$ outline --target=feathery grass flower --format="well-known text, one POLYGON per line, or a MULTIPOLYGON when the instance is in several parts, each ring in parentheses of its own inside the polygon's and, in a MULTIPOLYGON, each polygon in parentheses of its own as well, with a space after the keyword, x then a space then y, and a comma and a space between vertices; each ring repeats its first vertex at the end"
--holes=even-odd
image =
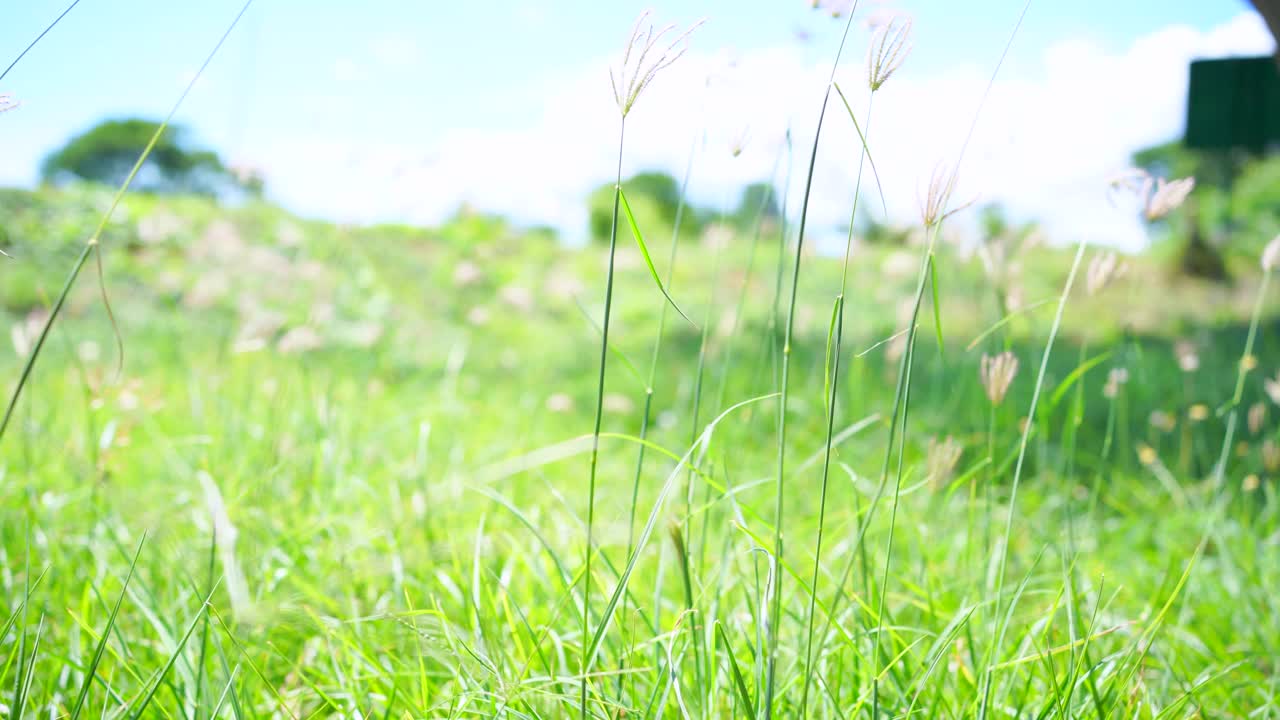
POLYGON ((12 94, 0 94, 0 113, 6 112, 14 109, 21 105, 19 101, 14 100, 12 94))
POLYGON ((1280 446, 1272 439, 1269 438, 1263 441, 1261 448, 1261 454, 1264 468, 1270 473, 1274 473, 1280 469, 1280 446))
POLYGON ((955 208, 948 209, 949 202, 957 181, 957 177, 954 171, 948 172, 940 165, 935 167, 929 182, 926 196, 921 203, 922 222, 926 228, 931 228, 939 224, 947 218, 971 205, 972 201, 955 208))
POLYGON ((1106 287, 1115 279, 1124 273, 1127 266, 1120 262, 1119 257, 1114 251, 1104 251, 1095 255, 1091 261, 1087 270, 1086 288, 1089 295, 1095 295, 1106 287))
POLYGON ((650 11, 644 11, 636 21, 617 71, 610 69, 610 79, 614 97, 620 112, 624 118, 629 114, 639 96, 652 82, 659 72, 673 64, 687 51, 689 37, 704 21, 699 21, 685 31, 676 33, 676 25, 668 25, 659 30, 646 23, 650 11))
POLYGON ((1280 371, 1278 371, 1275 378, 1268 378, 1264 380, 1264 390, 1273 403, 1280 405, 1280 371))
POLYGON ((911 50, 910 38, 911 24, 910 19, 893 18, 887 23, 878 27, 870 44, 868 58, 868 84, 872 92, 878 91, 889 78, 899 69, 911 50))
POLYGON ((1267 412, 1266 405, 1262 402, 1255 402, 1249 409, 1247 415, 1247 425, 1251 434, 1256 435, 1260 432, 1266 420, 1267 412))
POLYGON ((1113 177, 1109 184, 1113 192, 1128 192, 1135 196, 1141 204, 1142 215, 1149 222, 1153 222, 1166 216, 1182 205, 1195 186, 1195 180, 1192 176, 1167 182, 1164 178, 1156 178, 1146 171, 1138 168, 1131 168, 1113 177))
POLYGON ((981 360, 980 373, 981 380, 988 398, 992 404, 997 406, 1002 403, 1012 382, 1018 371, 1018 359, 1012 352, 1006 351, 994 356, 990 356, 984 353, 981 360))
POLYGON ((1192 176, 1168 182, 1161 178, 1156 180, 1155 188, 1146 205, 1145 214, 1147 221, 1153 221, 1165 217, 1174 210, 1181 206, 1195 186, 1195 180, 1192 176))
POLYGON ((949 435, 940 441, 935 437, 929 440, 926 457, 926 465, 928 482, 933 489, 940 489, 949 484, 954 474, 955 469, 964 449, 963 445, 949 435))

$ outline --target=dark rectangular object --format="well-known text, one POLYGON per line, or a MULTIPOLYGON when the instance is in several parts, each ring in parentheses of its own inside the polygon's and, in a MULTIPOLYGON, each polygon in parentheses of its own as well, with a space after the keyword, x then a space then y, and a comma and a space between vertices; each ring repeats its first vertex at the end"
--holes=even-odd
POLYGON ((1194 61, 1190 67, 1185 144, 1189 148, 1216 150, 1243 149, 1260 153, 1280 143, 1280 76, 1275 59, 1268 57, 1220 59, 1194 61))

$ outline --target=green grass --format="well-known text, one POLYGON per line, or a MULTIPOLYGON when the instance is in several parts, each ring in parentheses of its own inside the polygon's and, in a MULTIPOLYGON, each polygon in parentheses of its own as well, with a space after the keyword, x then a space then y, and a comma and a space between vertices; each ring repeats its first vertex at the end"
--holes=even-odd
MULTIPOLYGON (((1021 253, 1021 308, 958 249, 938 240, 947 197, 935 191, 922 246, 859 247, 837 259, 805 252, 805 215, 760 226, 722 248, 646 226, 619 191, 611 246, 564 249, 549 236, 466 211, 439 228, 343 227, 297 218, 264 203, 226 209, 195 198, 162 198, 78 189, 0 192, 1 307, 19 352, 0 355, 2 377, 29 380, 0 443, 0 717, 396 717, 1160 718, 1280 716, 1280 424, 1263 382, 1280 368, 1276 303, 1256 269, 1240 264, 1232 288, 1198 284, 1165 273, 1159 256, 1133 257, 1129 274, 1094 296, 1074 282, 1092 253, 1043 247, 1021 253), (86 236, 102 239, 105 280, 128 356, 119 377, 112 325, 92 283, 57 294, 68 267, 84 265, 86 236), (1013 352, 1022 368, 1003 402, 990 403, 977 372, 983 353, 1013 352), (24 357, 52 304, 63 307, 36 363, 24 357), (1178 341, 1191 341, 1198 367, 1180 367, 1178 341), (944 437, 963 450, 948 462, 932 451, 944 437)), ((812 172, 787 156, 789 172, 812 172)))
MULTIPOLYGON (((129 352, 124 378, 114 383, 109 329, 88 285, 73 293, 2 448, 0 683, 7 707, 68 715, 86 686, 82 717, 128 713, 149 697, 148 717, 331 715, 559 717, 577 711, 586 505, 584 468, 594 396, 589 349, 600 337, 559 286, 576 281, 584 299, 602 278, 600 249, 563 250, 476 217, 437 230, 343 229, 297 220, 265 206, 225 212, 199 202, 129 198, 108 275, 129 352), (247 295, 286 323, 317 325, 325 346, 300 354, 231 351, 247 295), (266 250, 285 256, 287 283, 247 270, 205 306, 190 303, 200 282, 266 250), (135 236, 138 220, 165 213, 179 219, 174 237, 146 244, 135 236), (370 347, 352 346, 341 327, 381 322, 384 334, 370 347), (205 246, 231 223, 245 244, 220 256, 205 246), (527 309, 501 299, 515 285, 531 289, 527 309), (464 282, 453 277, 460 262, 474 262, 484 277, 464 282), (226 508, 217 522, 203 475, 226 508), (466 319, 474 306, 492 308, 485 325, 466 319)), ((1064 331, 1049 361, 1015 508, 1008 505, 1021 430, 1054 306, 1023 314, 965 351, 984 326, 951 310, 972 303, 994 319, 994 301, 978 300, 978 270, 942 249, 944 350, 919 335, 891 563, 885 565, 890 513, 867 514, 883 461, 895 374, 888 346, 857 356, 892 331, 891 318, 872 317, 881 288, 858 282, 859 260, 875 268, 889 251, 869 250, 854 259, 817 588, 811 575, 826 424, 824 372, 831 288, 839 288, 839 261, 808 257, 799 293, 790 418, 775 717, 795 716, 806 676, 811 717, 867 715, 876 678, 881 713, 967 718, 977 712, 984 669, 990 672, 989 716, 1266 716, 1276 700, 1280 508, 1261 445, 1277 436, 1273 420, 1255 434, 1241 421, 1221 490, 1211 481, 1227 418, 1190 419, 1193 404, 1218 408, 1233 397, 1248 317, 1189 330, 1201 309, 1160 306, 1162 332, 1124 333, 1114 310, 1104 324, 1071 322, 1076 309, 1104 299, 1073 293, 1064 309, 1064 331), (1022 358, 1023 371, 991 418, 976 372, 979 352, 1009 346, 1022 358), (966 445, 950 484, 927 478, 926 440, 946 434, 966 445), (1183 374, 1171 348, 1174 329, 1199 341, 1200 369, 1183 374), (1131 378, 1113 404, 1101 393, 1108 367, 1128 366, 1131 378), (812 669, 803 664, 809 603, 817 616, 812 669), (1007 582, 995 593, 1008 517, 1007 582), (1157 408, 1177 419, 1168 432, 1147 423, 1157 408), (1144 467, 1136 450, 1154 448, 1160 465, 1144 467), (1109 359, 1072 373, 1101 352, 1109 359)), ((680 320, 666 323, 639 483, 633 486, 645 388, 620 362, 608 368, 597 494, 594 587, 612 594, 646 518, 654 520, 587 680, 592 715, 735 717, 762 705, 777 403, 755 401, 730 413, 690 451, 699 333, 680 320), (665 485, 688 478, 694 503, 656 502, 665 485)), ((777 350, 769 341, 771 271, 759 271, 734 335, 710 335, 705 387, 725 386, 724 403, 704 392, 704 424, 737 402, 772 394, 777 350)), ((9 194, 11 251, 38 298, 72 245, 13 230, 40 216, 92 222, 90 194, 9 194)), ((643 262, 620 249, 614 346, 623 356, 646 357, 663 303, 643 262)), ((701 297, 714 252, 688 241, 668 286, 701 318, 701 297)), ((1242 390, 1242 407, 1263 400, 1262 377, 1280 364, 1268 310, 1242 390)), ((737 298, 746 244, 725 252, 721 298, 737 298)), ((1046 287, 1066 271, 1044 259, 1046 287)), ((1121 283, 1102 295, 1115 305, 1129 290, 1121 283)), ((727 302, 708 315, 721 328, 727 302)), ((1186 285, 1185 297, 1214 291, 1186 285)))

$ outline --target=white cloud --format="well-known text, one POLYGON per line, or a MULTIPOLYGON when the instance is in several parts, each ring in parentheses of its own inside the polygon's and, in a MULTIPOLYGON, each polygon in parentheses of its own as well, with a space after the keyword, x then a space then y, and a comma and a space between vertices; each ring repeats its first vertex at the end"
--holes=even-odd
MULTIPOLYGON (((1143 231, 1132 214, 1115 209, 1106 201, 1105 182, 1137 148, 1176 137, 1181 132, 1189 62, 1194 58, 1271 52, 1272 40, 1257 14, 1245 13, 1210 31, 1172 25, 1141 37, 1119 52, 1071 37, 1024 57, 1036 62, 1005 68, 993 87, 963 161, 958 197, 1004 202, 1016 215, 1041 219, 1054 240, 1066 242, 1081 238, 1127 247, 1140 246, 1143 231)), ((544 78, 523 95, 539 99, 535 107, 517 106, 498 130, 453 129, 419 144, 295 137, 263 149, 269 178, 287 202, 308 211, 358 220, 394 218, 436 223, 465 201, 527 222, 549 223, 579 237, 585 228, 584 198, 594 185, 612 178, 618 122, 603 59, 569 75, 544 78)), ((768 177, 787 127, 794 141, 792 204, 797 205, 817 112, 831 61, 808 58, 800 47, 777 47, 742 52, 691 52, 657 80, 629 117, 624 172, 655 167, 681 173, 694 138, 701 137, 693 179, 694 195, 707 204, 730 200, 741 184, 768 177), (737 159, 727 148, 746 131, 752 140, 737 159)), ((992 69, 964 62, 930 74, 915 72, 909 62, 877 95, 868 134, 892 215, 903 222, 916 218, 917 191, 939 162, 954 162, 992 69)), ((858 153, 857 137, 839 98, 832 96, 816 169, 810 215, 815 227, 829 231, 847 219, 858 153)), ((856 50, 836 76, 863 121, 867 105, 864 60, 856 50)))

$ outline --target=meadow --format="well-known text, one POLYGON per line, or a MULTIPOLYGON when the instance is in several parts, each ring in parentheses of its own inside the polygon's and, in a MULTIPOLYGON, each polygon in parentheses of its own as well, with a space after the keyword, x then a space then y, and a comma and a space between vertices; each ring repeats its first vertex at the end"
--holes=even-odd
MULTIPOLYGON (((744 231, 683 237, 617 195, 611 243, 568 248, 550 234, 467 209, 440 227, 342 226, 298 217, 262 201, 228 207, 203 198, 124 194, 102 187, 0 191, 0 305, 12 332, 0 369, 11 391, 46 327, 50 329, 0 443, 0 717, 221 718, 599 717, 1263 718, 1280 716, 1280 422, 1280 356, 1270 258, 1234 257, 1230 285, 1182 278, 1160 251, 1120 259, 1103 249, 993 236, 979 255, 948 235, 949 179, 932 187, 919 228, 903 245, 859 245, 845 258, 803 247, 804 197, 744 231), (100 243, 51 324, 62 283, 103 217, 100 243)), ((652 76, 643 68, 614 82, 622 119, 652 76)))

